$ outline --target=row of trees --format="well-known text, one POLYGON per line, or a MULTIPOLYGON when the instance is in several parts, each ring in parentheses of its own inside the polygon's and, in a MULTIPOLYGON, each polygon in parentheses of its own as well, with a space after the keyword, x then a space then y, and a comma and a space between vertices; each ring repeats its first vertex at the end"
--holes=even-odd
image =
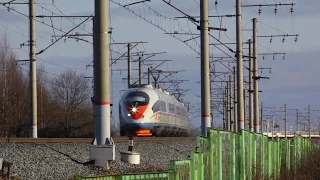
MULTIPOLYGON (((48 77, 43 66, 37 69, 37 91, 38 133, 38 137, 93 137, 93 107, 91 101, 92 91, 88 81, 84 78, 84 74, 78 74, 74 71, 70 69, 66 70, 58 76, 54 77, 48 77)), ((29 112, 30 108, 29 81, 29 68, 23 68, 16 63, 17 58, 15 54, 9 47, 6 36, 0 40, 0 70, 1 74, 0 85, 0 136, 5 136, 28 137, 30 132, 31 122, 29 112)))

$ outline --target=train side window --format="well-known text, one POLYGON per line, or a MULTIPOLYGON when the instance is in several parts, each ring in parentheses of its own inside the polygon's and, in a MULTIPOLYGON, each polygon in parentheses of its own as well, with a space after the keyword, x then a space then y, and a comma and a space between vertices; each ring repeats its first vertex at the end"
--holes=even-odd
POLYGON ((157 101, 153 106, 152 108, 153 112, 156 112, 161 110, 161 106, 160 101, 157 101))
POLYGON ((179 115, 180 115, 180 109, 177 105, 176 107, 176 114, 179 115))
POLYGON ((160 109, 162 112, 163 110, 163 106, 162 101, 159 101, 160 109))
POLYGON ((166 112, 166 103, 164 101, 160 101, 161 103, 161 111, 166 112))
POLYGON ((169 112, 171 113, 175 113, 175 109, 173 104, 169 103, 169 112))
POLYGON ((185 116, 185 111, 182 107, 181 111, 182 109, 181 113, 181 116, 185 116))

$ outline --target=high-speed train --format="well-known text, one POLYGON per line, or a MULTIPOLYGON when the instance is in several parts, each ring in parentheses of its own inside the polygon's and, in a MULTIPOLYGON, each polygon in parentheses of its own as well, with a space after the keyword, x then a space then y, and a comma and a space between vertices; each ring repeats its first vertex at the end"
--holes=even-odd
POLYGON ((133 87, 128 89, 124 91, 120 99, 119 104, 120 135, 123 136, 188 136, 190 133, 191 125, 188 112, 188 108, 181 102, 176 99, 176 98, 160 88, 155 88, 149 84, 147 85, 143 85, 139 87, 133 87))

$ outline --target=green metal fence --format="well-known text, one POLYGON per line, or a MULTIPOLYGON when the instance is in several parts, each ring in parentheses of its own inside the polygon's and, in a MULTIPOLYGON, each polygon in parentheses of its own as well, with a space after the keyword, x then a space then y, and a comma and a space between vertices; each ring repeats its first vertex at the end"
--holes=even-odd
POLYGON ((276 138, 270 141, 266 135, 258 134, 252 132, 244 131, 238 133, 209 129, 207 137, 197 136, 197 147, 191 153, 191 158, 184 160, 171 160, 169 170, 162 172, 153 172, 134 174, 125 174, 89 177, 76 176, 75 180, 223 180, 237 180, 268 179, 272 176, 278 176, 282 170, 294 170, 301 159, 305 157, 313 150, 320 150, 319 144, 312 144, 310 140, 301 136, 297 135, 292 139, 282 139, 276 138))

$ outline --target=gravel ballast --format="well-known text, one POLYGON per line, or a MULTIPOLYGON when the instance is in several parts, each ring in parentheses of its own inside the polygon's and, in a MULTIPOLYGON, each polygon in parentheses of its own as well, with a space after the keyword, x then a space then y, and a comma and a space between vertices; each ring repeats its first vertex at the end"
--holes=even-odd
MULTIPOLYGON (((0 143, 0 158, 13 163, 13 164, 9 174, 17 176, 25 180, 37 180, 70 179, 76 175, 88 176, 97 175, 103 173, 98 168, 94 168, 90 165, 85 165, 84 163, 89 161, 89 144, 83 143, 49 143, 45 144, 27 143, 0 143)), ((190 141, 186 140, 182 141, 171 141, 149 142, 136 142, 134 145, 134 151, 139 152, 141 163, 138 165, 133 165, 120 161, 120 151, 126 151, 128 147, 128 143, 116 143, 116 159, 111 164, 112 170, 117 173, 131 172, 140 169, 144 170, 149 168, 154 170, 163 169, 168 169, 170 160, 185 159, 190 155, 190 152, 196 147, 196 141, 190 141)))

